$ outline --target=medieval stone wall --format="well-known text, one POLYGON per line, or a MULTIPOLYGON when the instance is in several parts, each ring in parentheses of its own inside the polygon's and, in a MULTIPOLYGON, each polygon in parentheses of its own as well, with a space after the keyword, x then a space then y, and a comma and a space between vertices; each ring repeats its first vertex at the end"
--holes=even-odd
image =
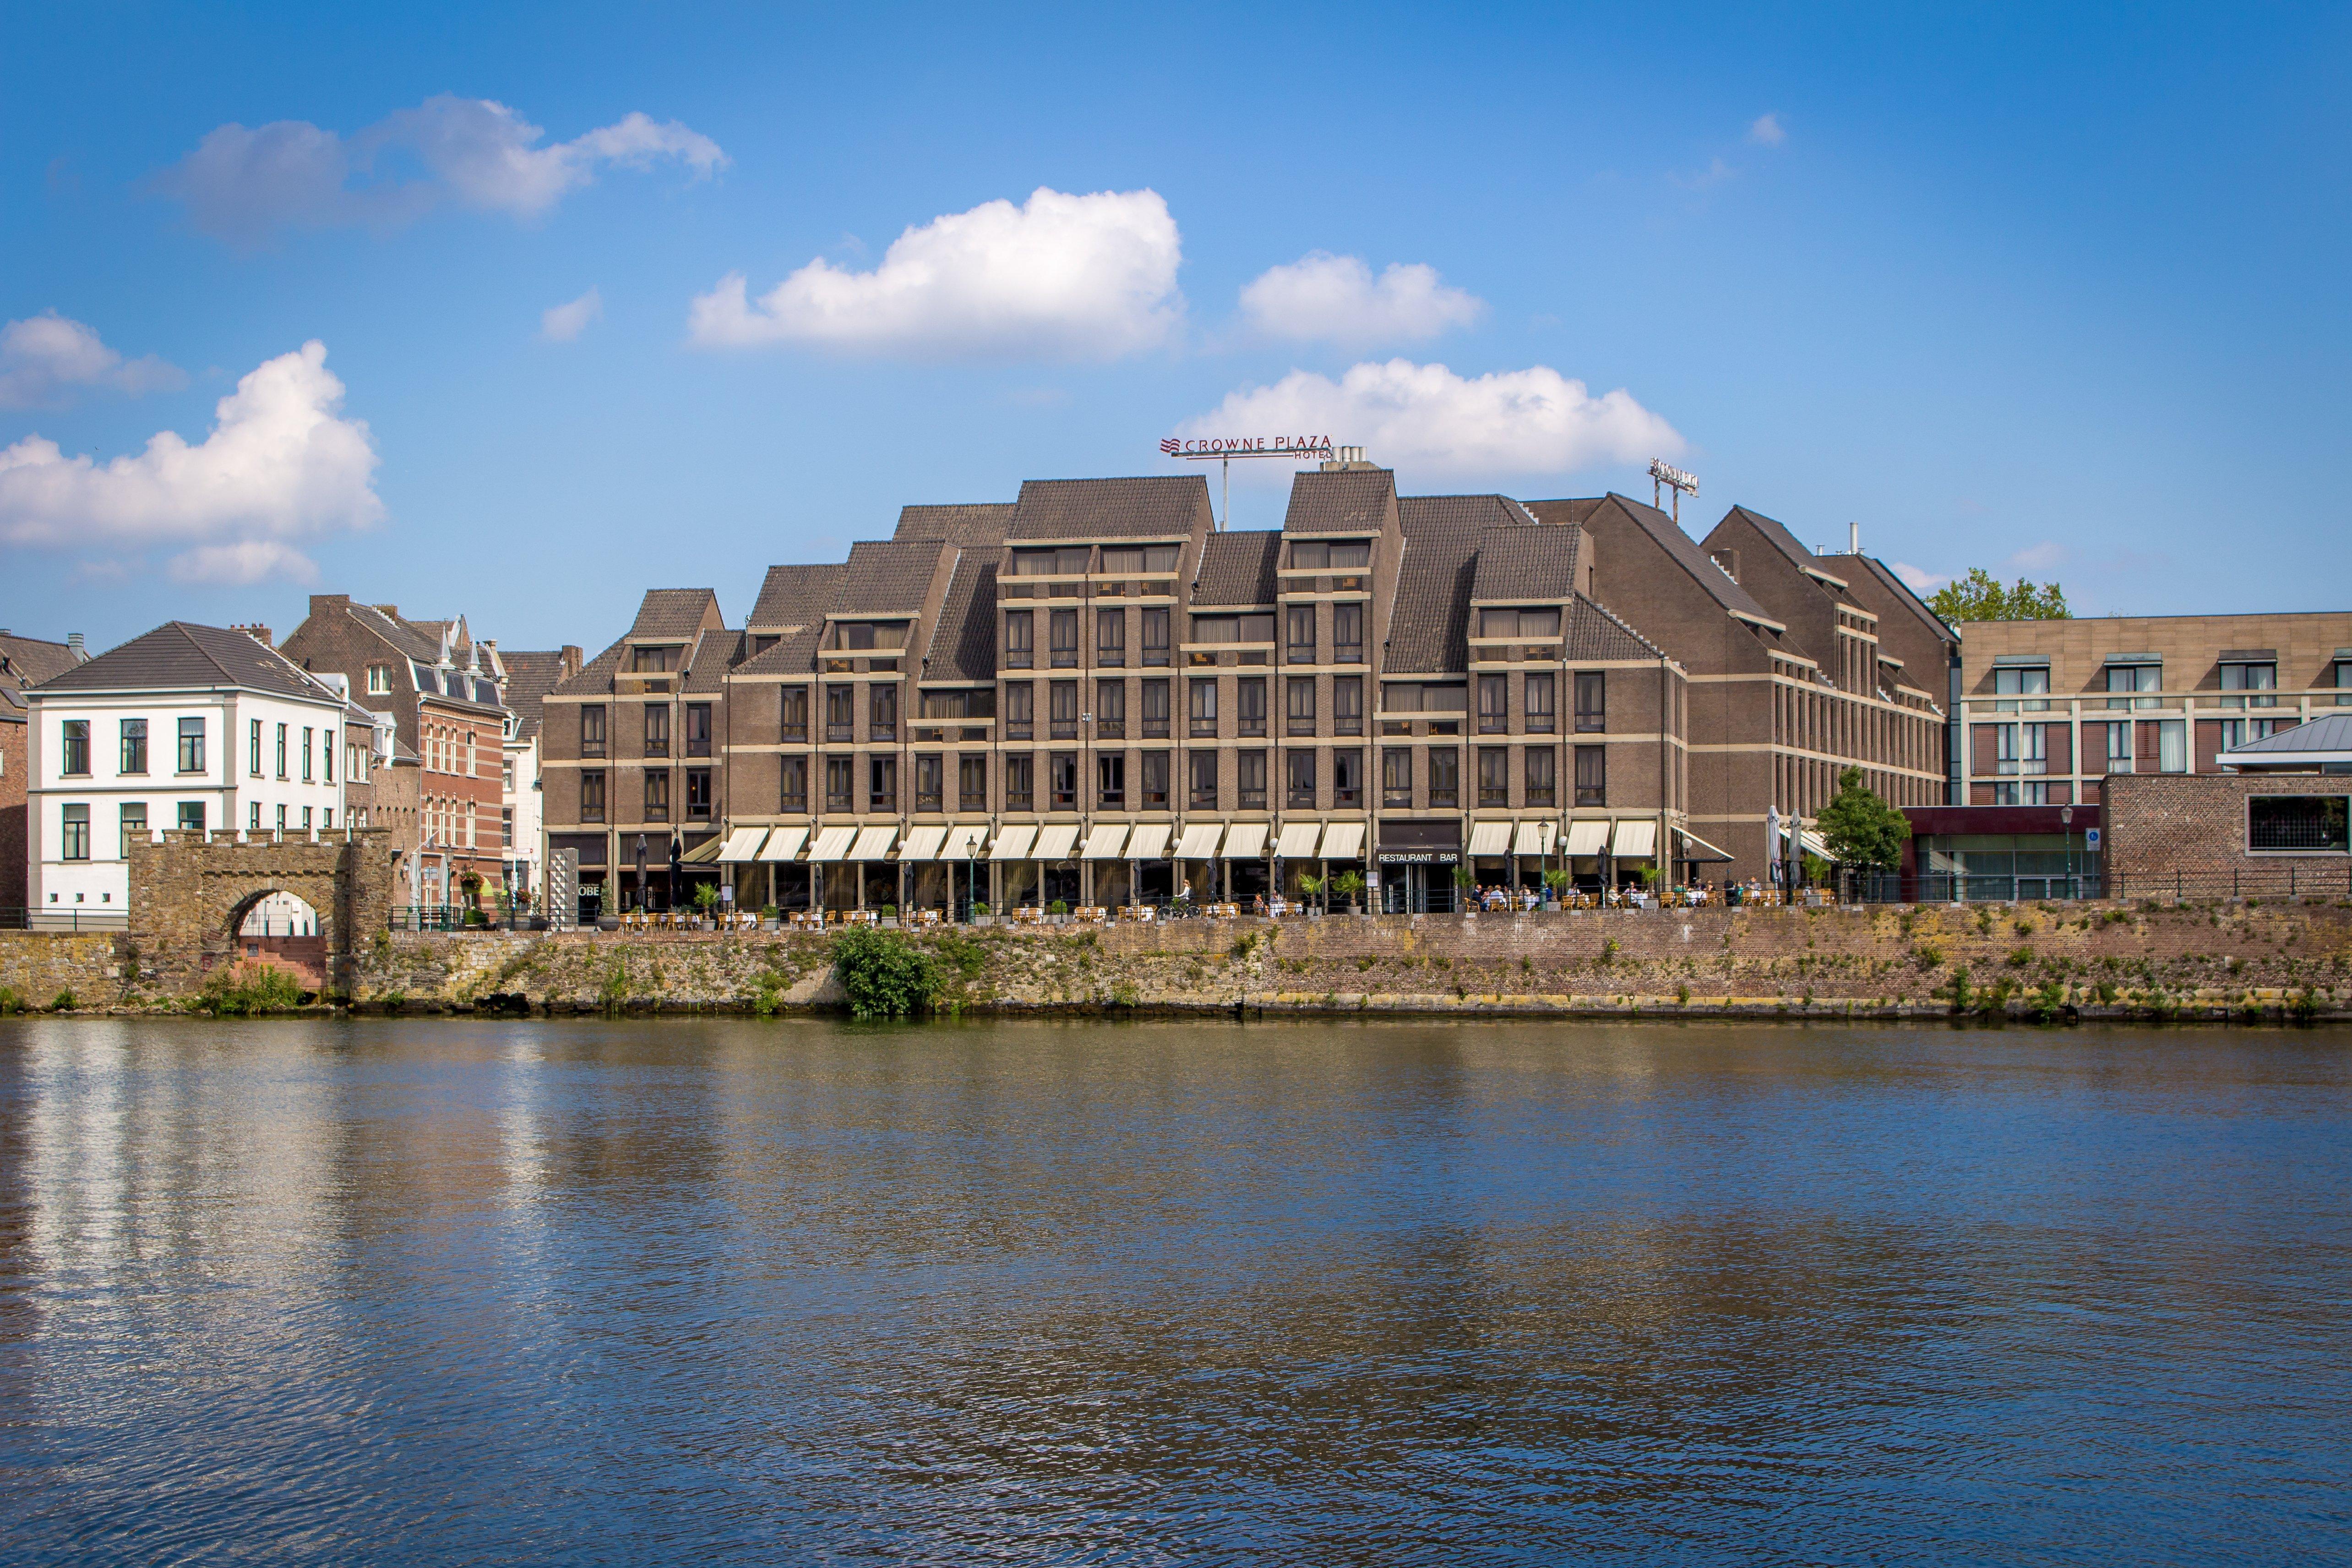
POLYGON ((389 834, 380 828, 275 839, 260 837, 242 840, 230 833, 165 832, 159 844, 134 837, 129 847, 129 947, 137 952, 138 979, 170 994, 194 990, 207 970, 234 957, 236 924, 252 902, 274 890, 302 898, 317 914, 327 949, 330 986, 348 986, 354 942, 365 944, 386 927, 390 907, 389 834))

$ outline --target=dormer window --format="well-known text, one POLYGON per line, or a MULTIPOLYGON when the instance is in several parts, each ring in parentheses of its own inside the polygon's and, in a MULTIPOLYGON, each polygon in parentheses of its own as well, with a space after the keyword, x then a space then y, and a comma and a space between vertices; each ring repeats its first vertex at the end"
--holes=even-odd
POLYGON ((1013 552, 1009 575, 1018 577, 1083 575, 1088 572, 1092 554, 1091 546, 1020 549, 1013 552))
POLYGON ((837 649, 857 651, 882 649, 894 651, 903 647, 906 642, 907 622, 845 622, 836 624, 835 646, 837 649))
POLYGON ((1365 541, 1331 542, 1315 541, 1298 541, 1292 543, 1290 551, 1290 567, 1298 570, 1333 571, 1360 570, 1370 567, 1370 543, 1365 541))
POLYGON ((637 647, 631 651, 631 669, 633 673, 656 673, 672 671, 677 668, 681 647, 637 647))
POLYGON ((1180 546, 1169 544, 1123 547, 1105 546, 1102 551, 1100 570, 1102 574, 1169 574, 1178 571, 1180 546))
POLYGON ((1555 607, 1535 609, 1486 609, 1481 611, 1479 636, 1484 638, 1550 638, 1559 635, 1560 611, 1555 607))

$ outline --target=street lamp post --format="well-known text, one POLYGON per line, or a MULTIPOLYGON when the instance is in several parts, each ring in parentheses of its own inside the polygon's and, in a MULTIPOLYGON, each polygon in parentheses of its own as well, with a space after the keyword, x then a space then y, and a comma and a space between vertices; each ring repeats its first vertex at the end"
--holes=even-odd
POLYGON ((2064 830, 2068 889, 2067 897, 2071 901, 2076 895, 2076 885, 2074 872, 2074 844, 2071 826, 2074 816, 2074 809, 2071 804, 2062 807, 2061 816, 2062 826, 2064 830))

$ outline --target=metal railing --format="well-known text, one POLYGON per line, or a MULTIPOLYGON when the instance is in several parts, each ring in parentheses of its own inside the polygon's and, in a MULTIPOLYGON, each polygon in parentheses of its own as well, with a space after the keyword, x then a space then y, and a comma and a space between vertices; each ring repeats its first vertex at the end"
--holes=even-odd
POLYGON ((2174 900, 2352 896, 2352 863, 2340 867, 2251 865, 2224 871, 2122 872, 2105 870, 2063 875, 1923 873, 1911 876, 1885 872, 1865 879, 1859 890, 1863 901, 1874 903, 2020 902, 2150 899, 2174 900))

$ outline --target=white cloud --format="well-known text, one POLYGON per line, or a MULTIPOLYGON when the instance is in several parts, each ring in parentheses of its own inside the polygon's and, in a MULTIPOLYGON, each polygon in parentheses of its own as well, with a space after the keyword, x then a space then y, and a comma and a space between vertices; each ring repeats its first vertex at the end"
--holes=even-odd
POLYGON ((0 327, 0 407, 30 407, 53 402, 75 388, 90 387, 137 395, 147 392, 176 390, 187 384, 184 373, 152 355, 128 362, 103 342, 93 328, 51 310, 0 327))
POLYGON ((1165 342, 1182 318, 1183 301, 1175 286, 1181 246, 1176 225, 1160 195, 1150 190, 1072 195, 1039 187, 1022 207, 1002 199, 904 231, 872 271, 853 271, 815 258, 755 301, 748 300, 744 275, 733 272, 691 303, 689 340, 705 348, 798 343, 856 353, 919 357, 999 356, 1107 361, 1165 342))
POLYGON ((100 465, 88 456, 68 457, 49 439, 32 435, 0 451, 0 540, 12 544, 135 548, 156 543, 189 546, 171 565, 185 580, 227 581, 239 572, 304 572, 308 563, 286 541, 373 525, 383 510, 371 485, 378 460, 365 422, 339 416, 344 385, 324 368, 325 347, 314 341, 257 366, 216 405, 215 425, 203 442, 192 446, 170 430, 152 436, 142 451, 100 465))
POLYGON ((2065 546, 2053 541, 2044 541, 2018 551, 2009 558, 2007 563, 2011 568, 2025 572, 2036 572, 2053 570, 2063 564, 2071 556, 2065 546))
POLYGON ((593 287, 581 296, 566 303, 550 308, 542 313, 541 338, 551 342, 566 342, 574 341, 587 325, 602 317, 603 308, 600 290, 593 287))
POLYGON ((1787 132, 1775 112, 1763 114, 1751 122, 1748 132, 1748 140, 1757 144, 1777 148, 1785 142, 1787 132))
POLYGON ((1330 342, 1351 346, 1434 338, 1451 328, 1473 326, 1484 311, 1484 302, 1464 289, 1443 285, 1435 269, 1424 264, 1390 264, 1376 279, 1364 259, 1318 251, 1292 264, 1273 268, 1241 289, 1242 312, 1255 331, 1268 337, 1330 342))
POLYGON ((503 104, 444 94, 389 116, 347 139, 306 121, 284 121, 252 128, 233 122, 214 129, 186 158, 152 179, 152 189, 184 202, 197 227, 236 244, 257 245, 280 228, 368 224, 382 227, 408 222, 446 199, 471 208, 530 218, 543 214, 567 193, 592 181, 600 163, 644 169, 659 158, 681 162, 702 178, 729 162, 716 143, 676 121, 656 122, 639 111, 566 142, 538 146, 545 132, 503 104))
POLYGON ((1932 574, 1907 563, 1897 561, 1889 563, 1891 568, 1903 582, 1916 594, 1925 597, 1953 580, 1949 575, 1932 574))
POLYGON ((1681 453, 1685 443, 1672 426, 1621 389, 1595 397, 1580 383, 1545 366, 1465 378, 1442 364, 1418 364, 1401 359, 1356 364, 1337 380, 1297 370, 1275 384, 1229 394, 1216 411, 1186 423, 1179 434, 1206 437, 1263 434, 1328 435, 1339 443, 1364 446, 1373 461, 1427 472, 1481 477, 1563 473, 1601 462, 1633 462, 1681 453))
POLYGON ((278 576, 306 584, 317 581, 316 563, 298 550, 275 540, 248 540, 234 543, 205 546, 181 553, 171 562, 170 575, 181 583, 244 585, 278 576))

